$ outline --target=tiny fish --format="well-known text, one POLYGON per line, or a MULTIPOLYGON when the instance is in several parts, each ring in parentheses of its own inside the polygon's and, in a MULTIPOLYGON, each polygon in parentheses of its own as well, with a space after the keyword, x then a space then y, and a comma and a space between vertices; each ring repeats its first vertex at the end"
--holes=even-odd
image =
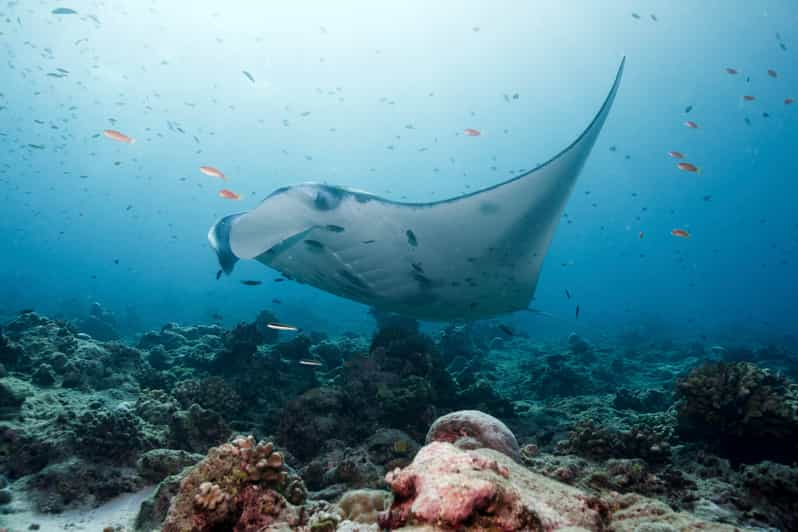
POLYGON ((642 231, 640 231, 638 237, 639 235, 639 239, 643 239, 644 235, 644 232, 642 231))
POLYGON ((277 298, 273 298, 272 301, 272 303, 277 304, 282 304, 282 302, 281 300, 277 298))
POLYGON ((463 131, 466 136, 470 136, 475 137, 481 135, 481 131, 471 128, 467 128, 463 131))
POLYGON ((794 99, 792 98, 785 98, 784 100, 784 104, 787 105, 791 105, 794 101, 794 99))
POLYGON ((571 294, 567 288, 565 290, 565 294, 570 301, 571 298, 571 294))
POLYGON ((317 366, 322 366, 322 363, 320 361, 312 360, 307 360, 301 359, 303 360, 299 360, 299 364, 301 365, 319 367, 317 366))
POLYGON ((693 105, 688 105, 685 109, 684 113, 690 113, 692 111, 693 107, 693 105))
POLYGON ((216 280, 219 280, 223 272, 223 270, 219 269, 216 274, 216 280))
POLYGON ((262 284, 262 281, 254 280, 243 280, 242 279, 241 284, 248 286, 257 286, 262 284))
POLYGON ((575 318, 578 319, 580 314, 580 308, 579 304, 576 305, 575 314, 575 318))
POLYGON ((64 15, 75 14, 79 13, 75 10, 70 8, 59 7, 52 10, 51 13, 57 15, 64 15))
POLYGON ((689 121, 689 120, 684 122, 684 125, 689 128, 693 129, 697 129, 699 127, 697 123, 693 121, 689 121))
POLYGON ((641 18, 639 14, 635 13, 631 13, 631 15, 634 19, 639 20, 641 18))
POLYGON ((295 332, 299 331, 299 328, 295 326, 285 324, 275 323, 267 323, 267 327, 274 330, 283 331, 288 331, 295 332))
POLYGON ((690 238, 690 234, 686 230, 680 229, 673 229, 671 232, 672 235, 681 238, 690 238))
POLYGON ((414 247, 418 246, 418 242, 416 237, 412 230, 408 229, 406 232, 407 240, 408 240, 408 244, 414 247))
POLYGON ((329 231, 339 233, 344 232, 345 229, 343 227, 331 224, 329 224, 324 227, 329 231))
POLYGON ((777 72, 776 71, 772 69, 768 69, 767 73, 768 73, 769 76, 773 78, 777 78, 778 76, 777 72))
POLYGON ((245 70, 241 72, 253 83, 255 83, 255 80, 253 76, 247 71, 245 70))
POLYGON ((736 69, 727 67, 725 70, 728 74, 733 75, 739 74, 738 73, 738 71, 736 69))
POLYGON ((241 200, 240 195, 237 194, 227 189, 223 189, 218 192, 219 197, 226 199, 237 200, 241 200))
POLYGON ((683 153, 676 151, 669 151, 668 154, 671 158, 677 159, 681 159, 684 157, 683 153))
POLYGON ((703 201, 707 202, 711 201, 712 197, 711 195, 704 195, 702 199, 703 199, 703 201))
POLYGON ((746 101, 753 101, 756 99, 755 96, 749 95, 745 95, 744 97, 743 95, 743 100, 746 101))
POLYGON ((680 170, 688 172, 699 172, 699 168, 692 164, 687 162, 681 162, 676 165, 680 170))
POLYGON ((45 148, 45 146, 40 144, 28 144, 29 147, 32 148, 41 150, 45 148))
POLYGON ((614 145, 613 145, 609 147, 609 151, 614 152, 618 151, 617 150, 617 147, 614 145))
POLYGON ((779 45, 782 50, 782 51, 786 51, 787 49, 786 45, 784 43, 780 43, 779 45))
POLYGON ((136 140, 118 131, 114 130, 104 130, 103 134, 108 138, 115 141, 125 143, 132 144, 136 142, 136 140))
POLYGON ((514 334, 511 328, 506 325, 502 324, 498 324, 498 328, 508 336, 514 336, 514 334))
POLYGON ((651 17, 652 21, 656 22, 658 21, 658 17, 654 14, 650 14, 650 19, 651 17))
POLYGON ((202 166, 198 169, 204 174, 211 177, 216 177, 227 181, 227 178, 221 171, 214 167, 210 166, 202 166))

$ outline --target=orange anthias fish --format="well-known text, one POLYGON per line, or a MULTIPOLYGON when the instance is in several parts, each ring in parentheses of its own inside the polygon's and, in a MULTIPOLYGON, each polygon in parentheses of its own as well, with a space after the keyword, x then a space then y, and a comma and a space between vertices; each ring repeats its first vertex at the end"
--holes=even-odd
POLYGON ((742 98, 746 101, 753 101, 756 99, 755 96, 750 95, 746 95, 742 98))
POLYGON ((669 151, 668 154, 671 158, 678 159, 682 159, 684 156, 684 154, 680 152, 676 151, 669 151))
POLYGON ((481 135, 481 131, 471 128, 466 128, 463 133, 467 136, 477 136, 481 135))
POLYGON ((784 104, 787 105, 791 105, 794 101, 794 99, 792 98, 785 98, 784 100, 784 104))
POLYGON ((736 69, 732 68, 725 68, 726 72, 731 75, 735 75, 739 72, 736 69))
POLYGON ((104 130, 103 133, 107 138, 120 142, 131 144, 135 143, 135 139, 128 136, 118 131, 112 130, 104 130))
POLYGON ((699 168, 692 164, 687 162, 681 162, 676 165, 680 170, 688 172, 699 172, 699 168))
POLYGON ((681 229, 673 229, 671 232, 672 235, 681 238, 690 238, 690 234, 685 230, 681 229))
POLYGON ((772 69, 768 69, 768 74, 770 77, 777 78, 778 76, 777 72, 776 71, 772 69))
POLYGON ((208 176, 215 177, 226 180, 227 178, 221 171, 214 167, 210 166, 201 166, 199 169, 202 173, 208 176))
POLYGON ((689 128, 696 129, 699 127, 697 123, 693 121, 687 120, 689 121, 684 122, 684 125, 689 128))
POLYGON ((235 200, 239 200, 241 199, 240 195, 226 189, 221 189, 218 194, 221 198, 235 200))

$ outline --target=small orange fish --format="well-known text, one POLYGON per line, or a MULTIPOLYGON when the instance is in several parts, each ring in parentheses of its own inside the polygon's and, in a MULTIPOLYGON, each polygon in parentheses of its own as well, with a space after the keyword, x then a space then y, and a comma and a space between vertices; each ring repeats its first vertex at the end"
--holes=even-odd
POLYGON ((473 137, 481 135, 481 131, 471 128, 467 128, 463 131, 466 136, 471 136, 473 137))
POLYGON ((681 229, 673 229, 671 232, 672 235, 681 238, 690 238, 690 234, 685 230, 681 229))
POLYGON ((794 99, 792 98, 785 98, 784 100, 784 104, 787 105, 791 105, 794 101, 794 99))
POLYGON ((689 128, 696 129, 699 127, 697 123, 693 121, 689 121, 689 120, 685 122, 684 121, 684 125, 689 128))
POLYGON ((231 191, 226 189, 223 189, 219 191, 219 197, 226 199, 236 200, 240 200, 241 199, 240 195, 237 194, 231 191))
POLYGON ((756 99, 755 96, 750 95, 746 95, 742 98, 746 101, 753 101, 756 99))
POLYGON ((668 154, 671 158, 677 159, 681 159, 685 156, 680 152, 676 151, 669 151, 668 154))
POLYGON ((210 166, 202 166, 198 169, 204 174, 211 177, 216 177, 227 181, 227 178, 221 171, 214 167, 210 166))
POLYGON ((112 130, 104 130, 103 133, 106 137, 112 140, 119 142, 131 144, 135 143, 136 140, 118 131, 112 130))
POLYGON ((687 162, 681 162, 676 165, 680 170, 688 172, 699 172, 699 168, 692 164, 687 162))
POLYGON ((770 77, 777 78, 778 76, 777 72, 776 71, 772 69, 768 69, 768 74, 770 77))
POLYGON ((732 68, 725 68, 726 72, 731 75, 735 75, 739 72, 736 69, 732 68))

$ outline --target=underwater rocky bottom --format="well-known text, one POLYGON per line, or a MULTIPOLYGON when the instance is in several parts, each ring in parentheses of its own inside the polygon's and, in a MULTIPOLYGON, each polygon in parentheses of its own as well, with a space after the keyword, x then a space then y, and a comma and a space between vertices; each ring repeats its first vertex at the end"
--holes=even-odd
POLYGON ((372 339, 349 333, 333 338, 314 332, 283 336, 265 325, 278 319, 265 310, 256 320, 228 330, 216 325, 181 326, 170 323, 129 343, 94 339, 87 324, 56 321, 32 312, 21 313, 0 328, 0 528, 12 530, 320 531, 435 530, 600 530, 665 532, 675 530, 798 530, 798 387, 790 380, 798 374, 798 354, 793 346, 731 346, 679 345, 637 337, 596 344, 577 335, 549 344, 509 333, 496 322, 449 326, 434 337, 421 333, 416 322, 379 314, 372 339), (98 511, 133 493, 144 499, 128 523, 118 514, 98 511))

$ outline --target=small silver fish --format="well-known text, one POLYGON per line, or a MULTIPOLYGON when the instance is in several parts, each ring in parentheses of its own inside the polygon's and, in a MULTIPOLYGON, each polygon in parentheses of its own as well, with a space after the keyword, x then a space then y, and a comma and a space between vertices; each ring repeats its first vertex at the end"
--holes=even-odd
POLYGON ((285 331, 298 332, 299 328, 291 325, 276 323, 267 323, 267 327, 271 329, 281 331, 285 331))

